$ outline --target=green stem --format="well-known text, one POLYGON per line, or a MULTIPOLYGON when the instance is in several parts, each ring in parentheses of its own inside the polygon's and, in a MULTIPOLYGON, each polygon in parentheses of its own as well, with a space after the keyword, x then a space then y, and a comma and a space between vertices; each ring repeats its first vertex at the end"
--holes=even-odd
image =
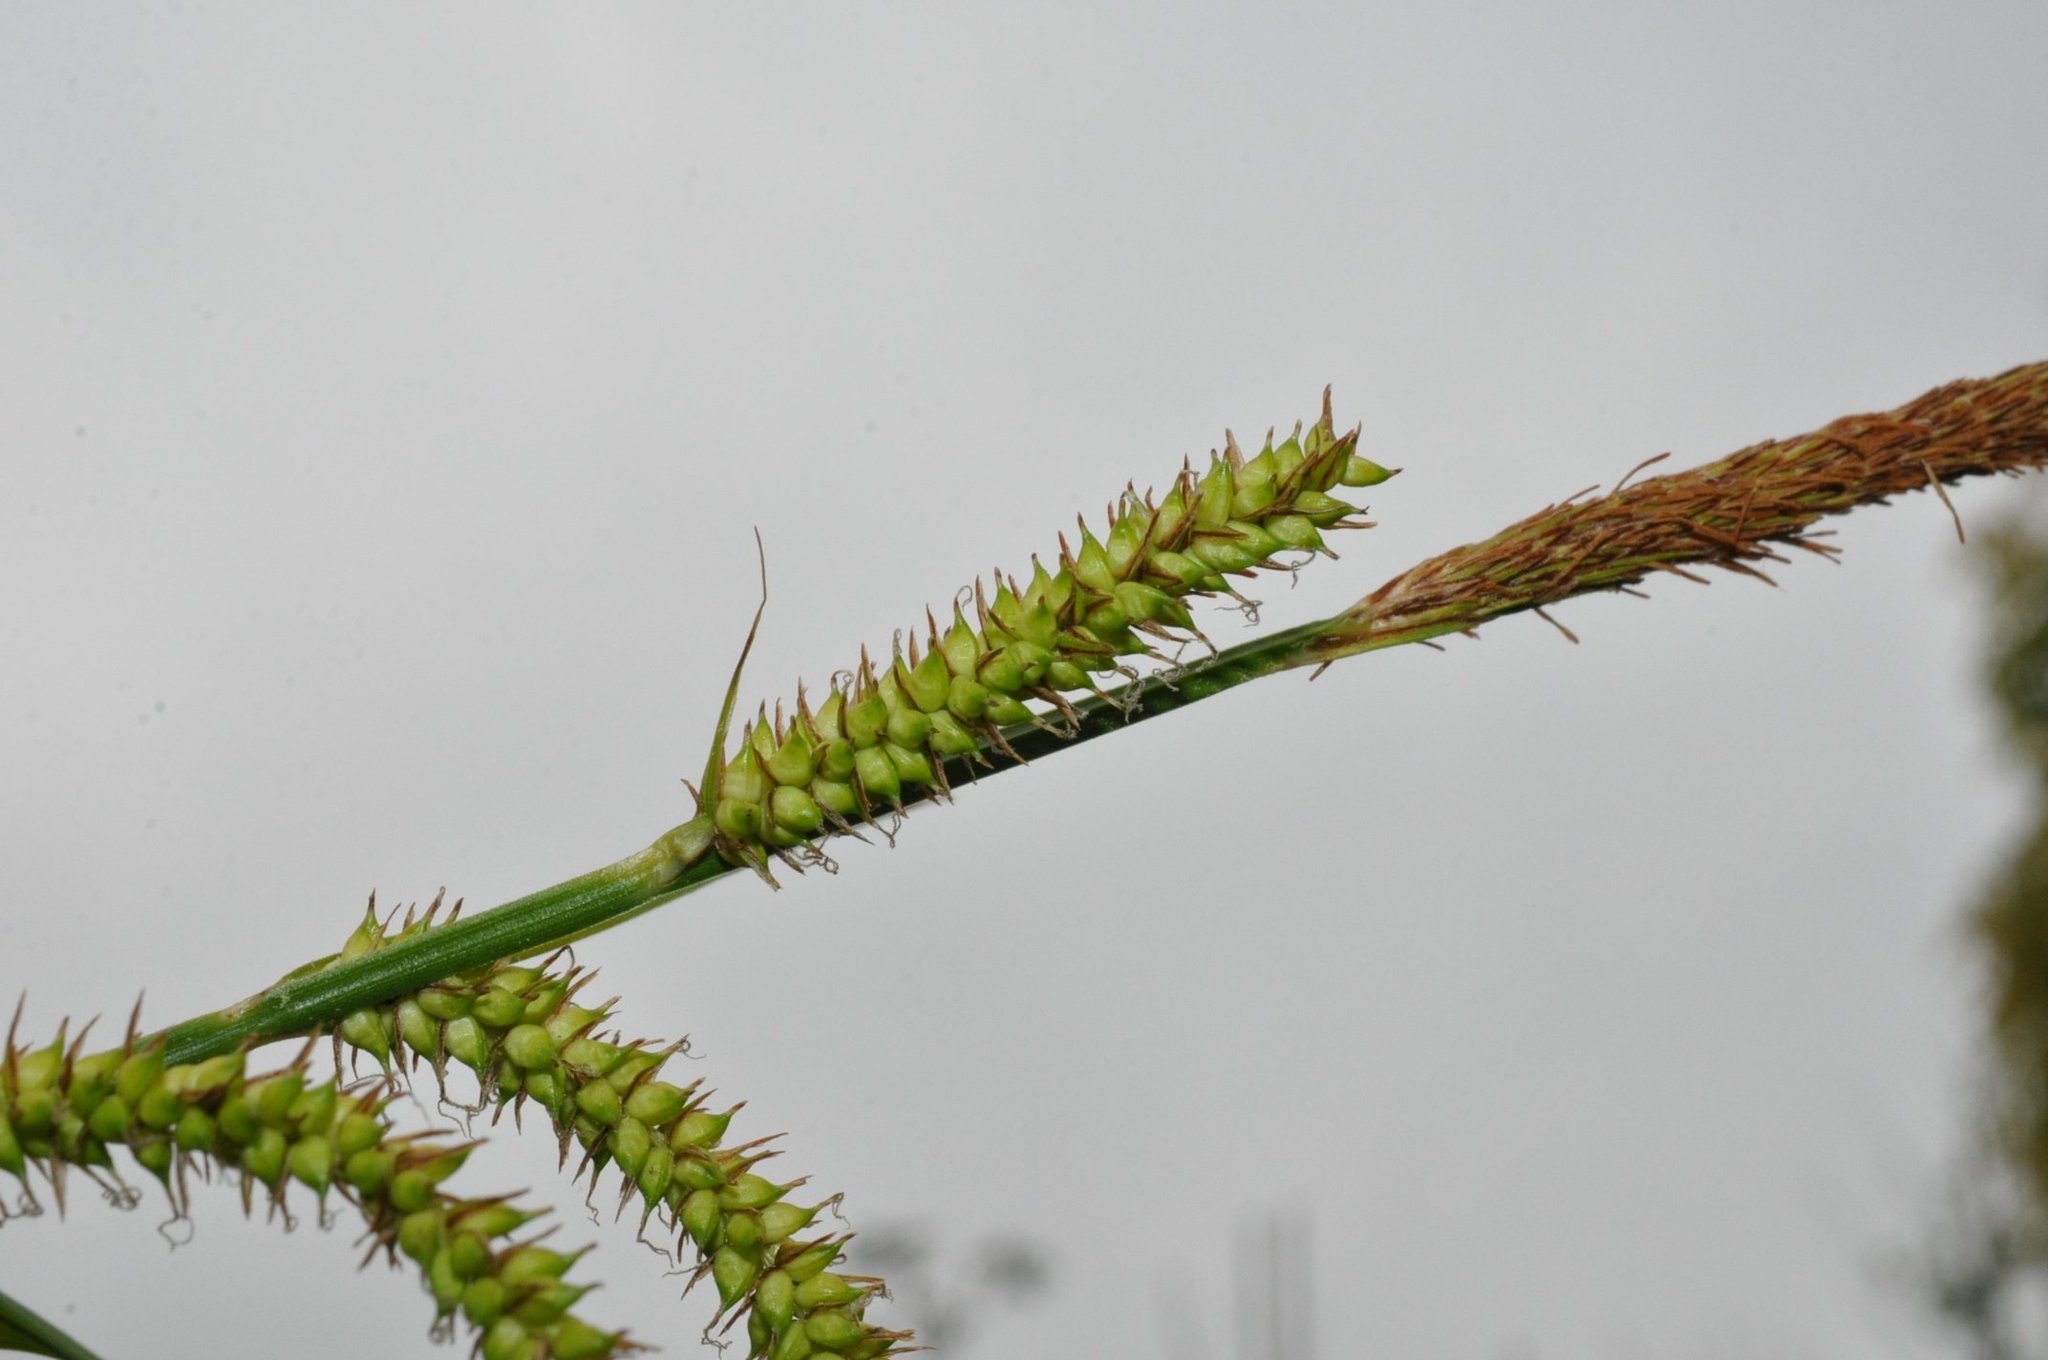
POLYGON ((55 1357, 59 1360, 100 1360, 95 1354, 53 1324, 4 1292, 0 1290, 0 1350, 4 1350, 55 1357))
MULTIPOLYGON (((501 961, 540 955, 738 870, 708 850, 708 829, 701 817, 666 833, 647 848, 619 862, 353 959, 302 966, 271 987, 233 1006, 184 1021, 160 1033, 168 1065, 195 1062, 239 1047, 295 1037, 334 1025, 353 1012, 410 993, 449 977, 501 961)), ((1027 760, 1051 754, 1300 663, 1301 654, 1329 623, 1326 619, 1253 640, 1167 675, 1143 677, 1107 694, 1073 705, 1073 731, 1052 725, 1016 727, 1004 733, 1011 750, 1027 760)), ((1011 766, 1008 762, 977 766, 964 759, 948 762, 946 776, 955 788, 1011 766)))
MULTIPOLYGON (((1061 750, 1288 668, 1468 631, 1487 621, 1589 592, 1624 587, 1656 568, 1695 563, 1754 573, 1747 562, 1775 558, 1777 545, 1815 546, 1805 536, 1819 518, 1947 480, 2048 466, 2048 362, 1982 380, 1949 384, 1889 413, 1844 418, 1811 435, 1754 446, 1715 464, 1545 509, 1483 542, 1451 550, 1404 573, 1343 614, 1241 644, 1186 668, 1151 676, 1001 735, 1010 752, 1026 760, 1061 750)), ((246 1044, 302 1035, 452 975, 544 952, 735 870, 714 852, 710 819, 700 816, 618 863, 472 917, 343 962, 310 964, 240 1005, 185 1022, 164 1033, 167 1062, 189 1062, 246 1044)), ((955 787, 1007 766, 945 761, 945 781, 955 787)))
POLYGON ((354 1011, 423 988, 438 980, 501 960, 542 952, 599 926, 692 889, 727 870, 722 863, 699 852, 693 863, 684 863, 676 853, 697 823, 670 832, 646 849, 610 865, 407 940, 393 947, 310 971, 301 968, 267 990, 233 1006, 174 1025, 160 1034, 167 1064, 193 1063, 251 1042, 259 1043, 293 1036, 333 1024, 354 1011))

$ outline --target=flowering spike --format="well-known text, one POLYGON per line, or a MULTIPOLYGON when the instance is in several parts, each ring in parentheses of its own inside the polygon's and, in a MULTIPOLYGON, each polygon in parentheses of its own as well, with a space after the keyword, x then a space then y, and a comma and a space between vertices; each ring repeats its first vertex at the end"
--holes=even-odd
MULTIPOLYGON (((554 1122, 564 1156, 578 1148, 577 1175, 589 1172, 593 1197, 599 1179, 616 1170, 621 1205, 640 1200, 644 1221, 658 1221, 697 1251, 700 1276, 714 1281, 723 1311, 799 1351, 811 1323, 844 1346, 824 1353, 888 1355, 910 1339, 865 1321, 864 1310, 880 1283, 854 1291, 801 1288, 843 1252, 845 1236, 804 1234, 832 1199, 810 1204, 794 1197, 803 1178, 769 1179, 759 1170, 776 1152, 773 1135, 728 1144, 727 1131, 745 1102, 715 1113, 698 1083, 675 1084, 662 1077, 665 1062, 683 1047, 599 1035, 612 1006, 583 1007, 570 998, 589 981, 589 973, 543 967, 500 965, 435 984, 429 1011, 415 998, 377 1011, 391 1025, 408 1003, 430 1029, 421 1045, 475 1071, 486 1101, 501 1107, 532 1099, 554 1122), (473 1032, 475 1042, 456 1041, 456 1031, 473 1032)), ((414 1225, 398 1245, 429 1273, 462 1264, 439 1255, 467 1230, 480 1232, 506 1215, 476 1200, 415 1223, 432 1205, 433 1169, 402 1156, 380 1169, 414 1225)), ((496 1277, 514 1290, 555 1290, 571 1258, 517 1254, 500 1265, 496 1277)), ((484 1298, 486 1338, 500 1316, 532 1317, 484 1298)), ((543 1296, 568 1306, 573 1288, 543 1296)), ((753 750, 748 746, 732 764, 734 779, 753 750)), ((300 1180, 297 1164, 286 1154, 287 1172, 300 1180)), ((361 1131, 335 1133, 336 1144, 361 1131)), ((879 739, 862 751, 884 752, 879 739)))
POLYGON ((813 714, 801 691, 792 717, 762 715, 742 733, 735 754, 725 754, 731 692, 707 769, 700 811, 713 815, 716 848, 729 860, 764 872, 771 853, 797 866, 820 853, 806 843, 827 830, 848 830, 914 797, 950 787, 944 761, 1012 753, 1002 729, 1030 724, 1061 731, 1075 720, 1067 695, 1100 693, 1095 677, 1128 668, 1129 659, 1159 656, 1155 642, 1204 641, 1187 608, 1188 596, 1234 593, 1229 578, 1275 567, 1285 552, 1324 553, 1323 532, 1359 522, 1335 489, 1381 481, 1390 473, 1355 454, 1359 431, 1337 431, 1326 394, 1318 422, 1276 447, 1270 431, 1261 452, 1248 458, 1231 432, 1200 474, 1188 458, 1158 500, 1129 484, 1109 507, 1101 531, 1078 519, 1078 540, 1061 533, 1055 567, 1034 556, 1028 585, 998 569, 956 597, 952 625, 943 631, 929 609, 923 634, 898 635, 883 669, 863 647, 858 668, 835 679, 826 701, 813 714))
POLYGON ((282 1070, 250 1078, 242 1052, 166 1067, 159 1044, 129 1036, 118 1049, 85 1054, 75 1040, 23 1052, 10 1031, 0 1068, 0 1170, 24 1183, 32 1165, 43 1171, 61 1208, 66 1166, 77 1166, 105 1184, 96 1167, 112 1172, 111 1192, 127 1193, 109 1153, 121 1146, 164 1187, 176 1218, 187 1216, 189 1170, 217 1165, 238 1172, 245 1211, 253 1211, 259 1193, 269 1213, 291 1225, 290 1186, 303 1185, 323 1202, 333 1193, 357 1203, 367 1222, 372 1252, 414 1260, 426 1278, 442 1327, 464 1314, 484 1338, 498 1314, 516 1314, 539 1350, 599 1360, 635 1349, 620 1333, 600 1330, 569 1311, 584 1289, 559 1282, 572 1257, 549 1255, 562 1264, 550 1275, 521 1277, 512 1266, 535 1248, 511 1239, 535 1214, 494 1198, 480 1201, 451 1195, 440 1187, 466 1157, 467 1147, 394 1133, 385 1115, 386 1091, 309 1079, 310 1040, 282 1070))

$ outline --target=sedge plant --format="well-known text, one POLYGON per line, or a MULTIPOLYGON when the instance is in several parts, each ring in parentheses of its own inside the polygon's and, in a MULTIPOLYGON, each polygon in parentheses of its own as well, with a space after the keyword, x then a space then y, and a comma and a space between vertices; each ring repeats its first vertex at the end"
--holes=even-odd
MULTIPOLYGON (((234 1004, 151 1031, 133 1017, 118 1043, 94 1042, 92 1025, 37 1038, 10 1029, 0 1053, 0 1170, 18 1184, 0 1219, 34 1214, 82 1180, 121 1200, 154 1181, 180 1216, 195 1208, 201 1177, 231 1178, 249 1210, 360 1217, 370 1253, 417 1271, 437 1335, 466 1337, 485 1360, 595 1360, 644 1347, 589 1308, 583 1254, 548 1239, 537 1208, 467 1183, 467 1143, 393 1122, 393 1098, 413 1082, 444 1086, 451 1066, 474 1077, 477 1104, 555 1142, 565 1166, 635 1214, 641 1234, 674 1243, 718 1300, 717 1334, 741 1341, 750 1360, 871 1359, 914 1349, 915 1336, 869 1315, 885 1281, 859 1272, 859 1246, 766 1129, 667 1067, 678 1046, 624 1032, 563 947, 725 877, 762 879, 825 862, 834 836, 892 836, 906 811, 983 779, 1248 683, 1404 644, 1424 643, 1599 590, 1631 592, 1661 572, 1701 581, 1705 567, 1760 577, 1792 549, 1829 556, 1824 519, 1912 491, 2048 467, 2048 361, 1937 388, 1891 411, 1842 418, 1802 436, 1759 443, 1708 465, 1580 494, 1402 572, 1341 613, 1218 651, 1198 629, 1190 602, 1237 592, 1239 580, 1333 555, 1328 538, 1371 526, 1355 496, 1394 474, 1360 452, 1360 430, 1337 428, 1327 395, 1315 420, 1247 455, 1234 440, 1150 494, 1131 488, 1028 572, 979 579, 879 657, 866 652, 813 696, 804 690, 735 724, 736 668, 686 819, 619 861, 483 912, 367 910, 336 948, 234 1004)), ((22 1303, 0 1293, 0 1346, 65 1357, 90 1354, 22 1303)))

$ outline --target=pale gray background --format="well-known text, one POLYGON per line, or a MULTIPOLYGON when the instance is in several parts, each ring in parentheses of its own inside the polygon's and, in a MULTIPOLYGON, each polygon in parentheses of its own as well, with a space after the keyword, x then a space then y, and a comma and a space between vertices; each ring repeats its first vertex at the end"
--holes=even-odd
MULTIPOLYGON (((1326 381, 1373 456, 1410 470, 1372 497, 1383 526, 1301 580, 1264 589, 1275 624, 1339 608, 1405 565, 1668 448, 1682 465, 2048 353, 2048 8, 2019 4, 1769 4, 376 7, 10 5, 0 13, 0 938, 0 992, 27 986, 29 1032, 147 998, 157 1022, 224 1002, 341 939, 366 894, 496 901, 618 856, 678 819, 754 596, 753 525, 765 534, 776 591, 747 691, 766 698, 823 678, 994 562, 1019 570, 1066 522, 1221 439, 1309 414, 1326 381)), ((1164 1355, 1166 1298, 1227 1352, 1232 1233, 1275 1205, 1314 1213, 1322 1354, 1409 1357, 1937 1356, 1954 1352, 1887 1264, 1916 1241, 1968 1122, 1976 975, 1956 922, 2022 807, 1976 687, 1979 601, 1945 511, 1923 496, 1845 523, 1846 565, 1565 607, 1579 649, 1537 621, 1254 689, 997 781, 778 895, 735 880, 587 946, 639 1031, 694 1036, 704 1074, 861 1223, 921 1221, 951 1244, 1022 1232, 1054 1253, 1056 1290, 1039 1309, 992 1317, 972 1356, 1164 1355)), ((245 1226, 224 1187, 203 1198, 196 1244, 168 1255, 150 1207, 0 1229, 0 1278, 116 1355, 428 1353, 425 1303, 407 1274, 348 1275, 352 1235, 245 1226)), ((601 1315, 689 1356, 708 1301, 676 1305, 658 1259, 568 1207, 570 1238, 600 1237, 601 1315)), ((468 1183, 576 1202, 532 1139, 481 1158, 468 1183)), ((1964 518, 1989 525, 2017 488, 1959 490, 1964 518)))

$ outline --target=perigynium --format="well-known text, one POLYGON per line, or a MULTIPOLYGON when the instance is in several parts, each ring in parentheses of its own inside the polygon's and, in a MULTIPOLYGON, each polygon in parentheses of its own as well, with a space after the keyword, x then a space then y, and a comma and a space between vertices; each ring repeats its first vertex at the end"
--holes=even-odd
MULTIPOLYGON (((465 1317, 486 1360, 592 1360, 635 1344, 574 1315, 581 1289, 563 1278, 575 1258, 515 1237, 533 1216, 498 1199, 454 1197, 440 1188, 467 1148, 394 1132, 384 1115, 390 1089, 415 1063, 468 1069, 493 1115, 539 1111, 579 1176, 617 1168, 620 1205, 689 1245, 730 1329, 744 1322, 751 1360, 881 1356, 905 1349, 910 1335, 867 1320, 881 1281, 834 1271, 851 1234, 818 1228, 822 1202, 762 1173, 771 1140, 725 1141, 735 1107, 714 1108, 701 1087, 662 1076, 671 1048, 606 1032, 613 1006, 581 998, 590 977, 550 951, 731 873, 823 858, 819 843, 1006 766, 1107 735, 1254 680, 1396 645, 1429 640, 1596 591, 1629 591, 1651 575, 1715 566, 1751 575, 1783 545, 1829 554, 1813 528, 1821 519, 1916 489, 2048 466, 2048 362, 1939 388, 1890 412, 1843 418, 1809 434, 1755 445, 1717 463, 1549 506, 1485 541, 1453 549, 1398 575, 1347 611, 1189 661, 1175 652, 1200 639, 1186 599, 1230 590, 1230 579, 1323 551, 1322 531, 1354 521, 1334 489, 1386 480, 1329 417, 1247 459, 1230 440, 1199 477, 1189 468, 1158 499, 1125 492, 1100 536, 1086 529, 1024 583, 1005 576, 958 596, 948 621, 837 678, 815 707, 800 689, 788 711, 763 712, 726 748, 737 676, 716 725, 694 816, 618 862, 461 921, 409 917, 395 927, 369 913, 338 954, 301 967, 241 1002, 95 1054, 79 1040, 6 1050, 0 1066, 0 1167, 26 1183, 33 1167, 58 1194, 69 1166, 125 1195, 112 1153, 122 1148, 187 1211, 191 1170, 218 1165, 279 1206, 289 1183, 357 1205, 376 1249, 417 1262, 440 1328, 465 1317), (370 1087, 312 1080, 303 1050, 278 1072, 246 1076, 249 1049, 323 1034, 377 1063, 370 1087)), ((0 1338, 31 1320, 0 1294, 0 1338)))

